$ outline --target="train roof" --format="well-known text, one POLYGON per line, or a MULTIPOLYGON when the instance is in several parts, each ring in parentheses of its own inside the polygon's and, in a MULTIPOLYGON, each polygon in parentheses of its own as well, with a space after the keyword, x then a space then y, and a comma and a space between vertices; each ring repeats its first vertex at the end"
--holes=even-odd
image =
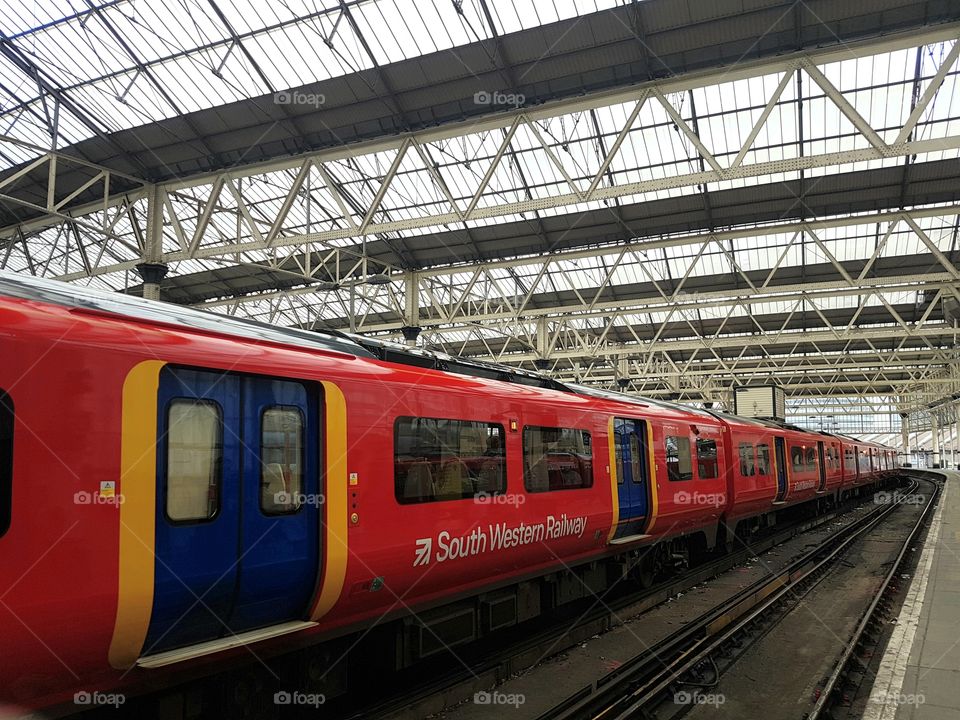
MULTIPOLYGON (((157 302, 121 293, 114 293, 0 271, 0 295, 31 301, 44 302, 68 308, 116 315, 145 321, 176 325, 239 338, 268 341, 295 347, 335 352, 352 356, 559 391, 601 400, 669 411, 722 421, 811 434, 828 435, 770 418, 752 418, 573 383, 563 383, 540 373, 510 366, 453 356, 445 353, 413 347, 387 340, 327 329, 312 331, 276 326, 248 319, 232 317, 172 304, 157 302)), ((866 445, 883 446, 836 434, 841 439, 866 445)))
POLYGON ((291 328, 283 328, 243 318, 235 318, 186 307, 156 302, 121 293, 114 293, 66 284, 61 282, 16 275, 0 271, 0 295, 26 300, 53 304, 72 309, 86 310, 123 316, 151 322, 180 325, 205 331, 245 338, 290 344, 364 357, 374 356, 344 334, 334 332, 322 334, 291 328))

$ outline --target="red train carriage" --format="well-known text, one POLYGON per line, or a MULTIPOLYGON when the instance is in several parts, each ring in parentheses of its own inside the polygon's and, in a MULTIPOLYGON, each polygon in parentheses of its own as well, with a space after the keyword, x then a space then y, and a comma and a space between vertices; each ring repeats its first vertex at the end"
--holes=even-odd
POLYGON ((0 275, 0 637, 0 701, 33 708, 69 703, 75 691, 154 688, 221 667, 254 645, 260 657, 308 647, 396 619, 398 663, 429 655, 432 634, 452 645, 511 624, 616 581, 642 548, 657 548, 643 557, 672 562, 694 547, 709 548, 743 522, 776 517, 784 508, 869 483, 879 477, 882 448, 783 426, 557 383, 541 376, 347 337, 279 329, 57 284, 0 275))

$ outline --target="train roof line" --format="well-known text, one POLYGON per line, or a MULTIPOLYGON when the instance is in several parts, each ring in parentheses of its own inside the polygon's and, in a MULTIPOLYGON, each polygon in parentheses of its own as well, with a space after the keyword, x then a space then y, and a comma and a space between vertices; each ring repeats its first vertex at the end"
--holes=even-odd
POLYGON ((250 339, 271 341, 296 346, 337 352, 365 358, 489 379, 493 379, 535 387, 574 392, 564 384, 541 374, 510 366, 461 358, 440 352, 420 349, 387 340, 327 329, 312 331, 276 326, 245 318, 237 318, 187 307, 144 299, 136 296, 71 285, 58 281, 22 276, 0 271, 0 294, 27 300, 45 302, 72 309, 90 310, 148 321, 173 324, 250 339))
POLYGON ((574 392, 569 386, 545 375, 512 366, 472 359, 462 358, 442 352, 413 347, 385 339, 344 333, 344 335, 359 345, 378 359, 388 362, 487 379, 498 380, 511 383, 566 392, 574 392))
POLYGON ((157 302, 126 294, 70 285, 61 282, 0 272, 0 294, 20 299, 50 303, 71 309, 89 310, 139 319, 151 322, 181 325, 196 329, 250 339, 298 345, 372 359, 374 355, 345 334, 327 330, 322 334, 294 328, 283 328, 244 318, 236 318, 182 306, 157 302))
MULTIPOLYGON (((819 433, 773 418, 751 418, 640 396, 573 383, 564 383, 537 372, 501 364, 462 358, 437 351, 426 350, 387 340, 327 329, 312 331, 276 326, 245 318, 236 318, 187 307, 154 301, 127 294, 71 285, 66 283, 0 271, 0 294, 16 298, 49 303, 73 309, 90 310, 155 322, 178 324, 201 330, 240 337, 337 352, 364 358, 547 389, 644 407, 651 407, 715 418, 724 421, 728 419, 787 430, 815 434, 819 433)), ((864 444, 875 444, 838 433, 833 434, 820 431, 823 435, 833 436, 864 444)))

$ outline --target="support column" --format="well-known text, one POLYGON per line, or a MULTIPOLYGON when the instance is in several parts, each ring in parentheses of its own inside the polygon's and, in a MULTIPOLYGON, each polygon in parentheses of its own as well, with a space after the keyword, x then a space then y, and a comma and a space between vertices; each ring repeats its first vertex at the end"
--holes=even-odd
POLYGON ((145 243, 143 254, 143 262, 136 266, 136 270, 140 275, 143 282, 143 298, 150 300, 160 300, 160 284, 168 270, 167 266, 163 263, 162 240, 163 227, 162 222, 162 206, 161 192, 158 186, 154 185, 149 188, 148 195, 147 222, 145 243))
POLYGON ((630 384, 629 372, 630 374, 629 360, 625 355, 616 361, 616 378, 618 387, 622 390, 625 390, 630 384))
POLYGON ((400 329, 408 346, 415 346, 421 332, 419 306, 419 278, 416 270, 406 273, 404 285, 405 289, 404 304, 404 326, 400 329))
POLYGON ((939 428, 939 424, 935 415, 930 415, 932 447, 932 467, 936 468, 940 468, 940 451, 939 428))
POLYGON ((948 416, 945 430, 944 457, 944 467, 956 468, 957 439, 957 429, 956 418, 952 413, 954 408, 950 408, 951 415, 948 416), (946 459, 948 454, 949 460, 946 459))
POLYGON ((167 266, 161 263, 140 263, 135 267, 143 282, 143 299, 159 301, 161 299, 160 294, 160 285, 168 270, 167 266))
POLYGON ((910 455, 909 426, 909 415, 906 413, 900 413, 901 423, 901 436, 903 459, 903 464, 906 465, 911 464, 910 455))
POLYGON ((539 357, 534 362, 536 368, 541 371, 546 371, 550 365, 549 357, 550 353, 549 340, 549 335, 546 317, 541 317, 537 319, 536 330, 536 350, 539 357))

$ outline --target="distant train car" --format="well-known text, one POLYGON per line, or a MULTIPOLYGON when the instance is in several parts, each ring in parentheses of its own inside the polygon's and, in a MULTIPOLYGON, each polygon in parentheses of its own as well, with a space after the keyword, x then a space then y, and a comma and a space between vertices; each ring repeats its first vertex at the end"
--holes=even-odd
POLYGON ((281 329, 69 286, 0 274, 0 637, 0 701, 34 709, 70 704, 76 692, 155 689, 244 660, 249 646, 261 657, 313 648, 384 624, 398 666, 519 622, 591 592, 601 592, 627 573, 648 582, 664 569, 776 519, 794 507, 815 509, 841 493, 859 491, 890 470, 880 447, 820 433, 561 383, 531 373, 431 354, 365 339, 281 329))

